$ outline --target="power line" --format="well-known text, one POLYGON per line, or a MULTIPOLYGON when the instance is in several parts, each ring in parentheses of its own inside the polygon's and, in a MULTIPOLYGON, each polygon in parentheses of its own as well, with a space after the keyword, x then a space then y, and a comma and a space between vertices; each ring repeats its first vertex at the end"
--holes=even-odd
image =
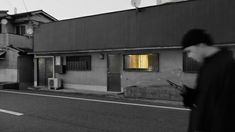
POLYGON ((24 5, 24 7, 26 11, 27 13, 28 11, 26 4, 24 0, 22 0, 24 5))

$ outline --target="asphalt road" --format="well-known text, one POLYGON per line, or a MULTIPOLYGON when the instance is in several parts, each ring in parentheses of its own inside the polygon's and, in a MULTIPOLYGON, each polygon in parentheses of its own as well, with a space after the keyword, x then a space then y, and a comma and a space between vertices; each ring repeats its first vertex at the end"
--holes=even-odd
POLYGON ((0 132, 186 132, 188 121, 188 117, 189 111, 184 109, 166 106, 162 107, 156 104, 152 105, 135 102, 127 102, 123 100, 100 98, 98 99, 90 97, 85 97, 77 95, 70 96, 65 94, 37 93, 32 93, 16 91, 10 91, 0 90, 0 132))

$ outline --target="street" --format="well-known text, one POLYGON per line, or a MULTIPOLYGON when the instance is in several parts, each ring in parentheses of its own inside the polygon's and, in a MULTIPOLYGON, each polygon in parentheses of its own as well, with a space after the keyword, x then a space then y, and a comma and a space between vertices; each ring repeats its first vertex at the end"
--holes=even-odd
POLYGON ((188 116, 189 110, 182 108, 155 105, 132 102, 126 102, 122 100, 95 99, 94 98, 74 96, 63 94, 64 95, 45 93, 40 93, 13 91, 0 90, 0 131, 3 132, 186 132, 188 121, 188 116))

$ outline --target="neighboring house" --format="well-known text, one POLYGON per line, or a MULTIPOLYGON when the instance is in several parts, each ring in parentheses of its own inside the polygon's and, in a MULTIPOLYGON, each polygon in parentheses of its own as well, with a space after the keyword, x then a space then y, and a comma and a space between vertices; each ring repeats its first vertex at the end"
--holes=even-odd
POLYGON ((25 87, 29 85, 32 85, 33 81, 33 56, 26 53, 32 52, 33 46, 33 37, 34 31, 40 24, 52 22, 57 21, 56 19, 45 12, 41 10, 36 10, 38 11, 34 11, 16 14, 11 15, 7 13, 9 11, 0 11, 0 19, 1 23, 0 28, 0 83, 8 82, 19 83, 19 87, 25 87))
POLYGON ((194 80, 196 76, 194 63, 182 53, 181 46, 181 38, 186 31, 192 28, 202 28, 208 30, 215 39, 215 43, 219 46, 226 46, 234 50, 235 38, 235 1, 231 0, 195 0, 141 8, 141 11, 135 10, 129 10, 110 13, 59 21, 41 25, 35 34, 33 54, 35 59, 34 78, 35 86, 48 86, 48 78, 56 78, 61 79, 65 88, 82 89, 100 91, 123 92, 125 87, 132 86, 167 86, 166 78, 178 82, 182 80, 189 85, 194 85, 194 80))

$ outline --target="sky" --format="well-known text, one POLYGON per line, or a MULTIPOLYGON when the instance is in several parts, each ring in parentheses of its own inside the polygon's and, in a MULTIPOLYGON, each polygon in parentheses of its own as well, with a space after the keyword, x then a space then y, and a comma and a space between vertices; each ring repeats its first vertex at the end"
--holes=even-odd
MULTIPOLYGON (((42 10, 59 20, 74 18, 93 15, 124 10, 130 9, 134 9, 134 8, 131 4, 131 0, 0 0, 0 10, 9 10, 8 14, 14 14, 14 8, 18 9, 17 10, 17 13, 28 12, 26 11, 42 10)), ((141 2, 140 7, 144 7, 154 5, 156 4, 156 0, 141 0, 141 2)))

